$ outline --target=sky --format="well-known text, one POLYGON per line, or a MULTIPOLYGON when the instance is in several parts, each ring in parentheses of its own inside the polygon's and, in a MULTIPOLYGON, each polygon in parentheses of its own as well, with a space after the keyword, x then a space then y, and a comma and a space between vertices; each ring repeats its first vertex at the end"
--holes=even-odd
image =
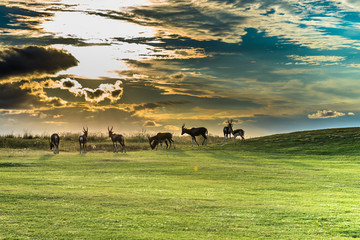
POLYGON ((359 126, 360 102, 360 2, 355 0, 338 0, 318 1, 296 0, 103 0, 0 0, 0 134, 20 133, 48 134, 55 132, 81 132, 83 127, 89 127, 89 133, 105 133, 110 125, 116 133, 129 134, 167 132, 180 135, 182 123, 187 127, 206 127, 211 135, 221 135, 227 120, 233 119, 234 128, 243 128, 247 138, 272 134, 315 129, 359 126))

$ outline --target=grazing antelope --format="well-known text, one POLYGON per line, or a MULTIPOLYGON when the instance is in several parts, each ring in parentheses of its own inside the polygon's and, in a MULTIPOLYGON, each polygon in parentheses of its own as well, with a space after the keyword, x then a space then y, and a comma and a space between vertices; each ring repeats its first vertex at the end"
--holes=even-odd
POLYGON ((60 138, 58 134, 54 133, 55 134, 52 134, 49 141, 50 149, 52 150, 54 147, 54 154, 58 154, 59 152, 59 146, 60 138))
POLYGON ((244 131, 243 129, 239 129, 233 130, 232 125, 233 125, 232 122, 233 122, 232 119, 228 121, 228 126, 230 129, 230 130, 234 137, 234 144, 236 144, 236 137, 239 136, 243 139, 241 140, 245 140, 244 135, 244 131))
MULTIPOLYGON (((153 143, 150 143, 150 146, 152 150, 156 148, 157 151, 157 148, 159 144, 159 142, 162 147, 162 143, 161 143, 156 139, 151 142, 153 143)), ((166 140, 165 141, 165 142, 168 147, 168 144, 166 140)))
POLYGON ((183 135, 185 133, 189 134, 192 138, 192 147, 193 145, 194 140, 195 142, 199 147, 199 144, 197 142, 195 137, 200 135, 203 136, 204 139, 202 144, 203 146, 206 141, 207 143, 207 138, 206 134, 208 133, 207 129, 205 127, 193 128, 189 129, 185 128, 185 124, 184 123, 182 127, 182 131, 181 135, 183 135))
POLYGON ((112 128, 113 130, 113 126, 110 130, 108 126, 109 137, 111 138, 111 139, 113 143, 114 151, 114 152, 118 152, 117 147, 117 142, 119 142, 119 143, 122 147, 121 153, 122 152, 125 150, 125 152, 126 152, 124 140, 124 136, 122 135, 120 135, 113 133, 112 128))
POLYGON ((148 136, 149 143, 151 148, 153 149, 158 146, 159 142, 161 146, 162 149, 162 141, 165 141, 166 146, 166 150, 168 148, 168 144, 167 141, 169 141, 170 145, 170 147, 169 148, 170 150, 172 143, 175 150, 175 144, 173 140, 172 139, 172 134, 170 133, 158 133, 158 134, 152 137, 148 136), (153 140, 155 142, 156 139, 156 144, 152 144, 153 140))
POLYGON ((83 126, 83 132, 84 134, 80 136, 79 137, 80 151, 80 155, 83 151, 83 153, 86 153, 86 146, 87 140, 88 130, 88 126, 86 130, 85 129, 83 126))

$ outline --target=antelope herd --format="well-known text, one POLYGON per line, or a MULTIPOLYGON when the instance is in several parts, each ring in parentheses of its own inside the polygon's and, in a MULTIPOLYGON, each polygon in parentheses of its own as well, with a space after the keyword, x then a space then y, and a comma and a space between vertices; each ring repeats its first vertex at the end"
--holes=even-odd
MULTIPOLYGON (((156 135, 152 137, 148 136, 149 143, 152 150, 156 148, 157 150, 159 143, 162 149, 163 141, 166 145, 166 149, 170 149, 172 145, 175 150, 175 143, 172 138, 173 138, 172 134, 168 132, 162 133, 160 132, 156 135)), ((208 130, 204 127, 190 128, 192 129, 185 128, 185 124, 182 124, 182 130, 181 135, 187 134, 192 137, 192 148, 194 143, 194 142, 199 146, 198 142, 196 140, 196 136, 202 136, 204 140, 203 139, 202 145, 207 144, 207 138, 208 130)), ((226 122, 228 124, 223 128, 224 138, 227 140, 229 137, 231 140, 231 135, 235 136, 234 137, 234 144, 236 144, 236 137, 241 137, 241 140, 245 140, 244 135, 244 129, 239 129, 233 130, 233 120, 231 119, 226 122)), ((120 152, 126 152, 125 143, 125 137, 120 134, 115 134, 113 131, 113 127, 109 128, 108 126, 108 132, 109 136, 113 143, 113 152, 118 152, 118 142, 122 148, 120 152)), ((55 133, 51 135, 49 142, 50 150, 54 149, 54 154, 59 154, 59 148, 60 138, 58 134, 55 133)), ((86 153, 88 133, 88 127, 85 129, 83 126, 83 135, 79 136, 80 153, 86 153)))

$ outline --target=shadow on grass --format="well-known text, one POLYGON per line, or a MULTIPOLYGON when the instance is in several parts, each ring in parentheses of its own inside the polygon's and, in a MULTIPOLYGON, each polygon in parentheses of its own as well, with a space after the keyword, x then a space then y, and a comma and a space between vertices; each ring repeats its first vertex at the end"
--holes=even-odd
POLYGON ((30 167, 30 165, 29 164, 15 163, 8 162, 6 163, 0 163, 0 168, 4 168, 15 167, 30 167))
POLYGON ((42 156, 38 159, 41 160, 48 160, 55 156, 55 154, 46 154, 42 156))

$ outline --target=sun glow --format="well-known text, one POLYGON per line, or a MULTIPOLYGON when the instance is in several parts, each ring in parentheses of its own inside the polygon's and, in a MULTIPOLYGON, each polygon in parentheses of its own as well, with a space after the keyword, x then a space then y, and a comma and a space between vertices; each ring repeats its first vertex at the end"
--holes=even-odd
POLYGON ((88 44, 84 46, 64 45, 57 45, 53 47, 66 49, 69 52, 79 61, 79 65, 66 71, 61 72, 61 74, 69 74, 76 75, 88 78, 113 77, 117 76, 116 72, 129 69, 122 59, 140 60, 147 56, 153 47, 145 44, 128 43, 118 40, 117 38, 123 39, 144 38, 154 37, 154 32, 151 28, 120 20, 113 20, 111 19, 79 12, 61 12, 55 14, 53 20, 43 24, 43 29, 47 32, 53 32, 57 37, 72 38, 88 44))
POLYGON ((42 27, 48 32, 54 33, 59 37, 69 37, 79 39, 81 39, 87 43, 98 44, 109 44, 113 42, 115 38, 123 38, 127 39, 138 38, 146 38, 154 36, 154 32, 151 27, 146 27, 122 20, 115 20, 94 15, 89 15, 85 13, 73 12, 61 12, 56 14, 52 21, 45 22, 42 27))

